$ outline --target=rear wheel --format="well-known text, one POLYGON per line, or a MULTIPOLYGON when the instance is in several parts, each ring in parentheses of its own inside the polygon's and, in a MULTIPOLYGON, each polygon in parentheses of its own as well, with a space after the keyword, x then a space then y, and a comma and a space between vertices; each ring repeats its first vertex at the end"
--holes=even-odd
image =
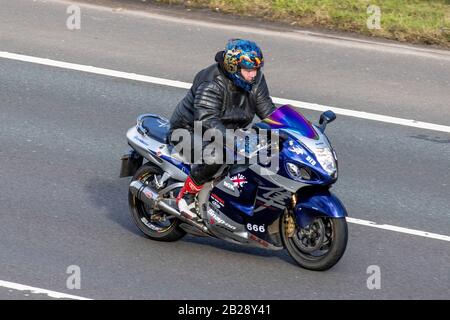
POLYGON ((346 248, 348 236, 347 224, 345 218, 337 218, 319 217, 314 220, 307 226, 304 229, 297 225, 295 218, 291 213, 286 212, 281 220, 280 226, 283 243, 291 256, 300 266, 306 269, 318 271, 324 271, 334 266, 344 254, 346 248))
MULTIPOLYGON (((128 197, 130 211, 134 221, 139 229, 149 238, 154 240, 170 242, 179 240, 187 233, 178 226, 182 222, 175 217, 168 214, 160 210, 156 210, 136 197, 129 190, 128 197)), ((161 178, 162 174, 160 169, 151 165, 145 164, 138 169, 131 181, 139 180, 153 189, 158 191, 158 189, 155 183, 155 178, 161 178)), ((171 193, 162 195, 165 197, 175 197, 172 191, 171 193)))

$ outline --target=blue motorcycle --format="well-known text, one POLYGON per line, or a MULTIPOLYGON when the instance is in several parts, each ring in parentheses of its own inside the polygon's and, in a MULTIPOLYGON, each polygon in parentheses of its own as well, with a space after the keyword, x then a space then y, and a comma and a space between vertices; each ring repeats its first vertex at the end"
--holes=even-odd
POLYGON ((201 220, 187 220, 178 210, 175 200, 190 170, 190 165, 177 156, 168 140, 169 124, 168 120, 157 115, 145 114, 138 117, 137 124, 127 131, 127 140, 132 149, 122 157, 121 177, 133 176, 129 186, 129 208, 137 227, 150 239, 162 241, 177 241, 187 233, 198 236, 214 237, 239 244, 274 250, 287 249, 290 255, 301 267, 312 270, 327 270, 336 264, 345 252, 348 236, 345 207, 338 198, 329 191, 330 186, 337 181, 338 173, 337 157, 324 132, 327 124, 337 118, 332 111, 322 112, 318 125, 314 125, 290 105, 284 105, 275 110, 270 116, 255 124, 254 129, 277 130, 280 138, 276 143, 265 144, 273 147, 272 153, 279 161, 277 168, 273 169, 264 162, 224 165, 211 182, 205 184, 197 197, 197 207, 201 220))

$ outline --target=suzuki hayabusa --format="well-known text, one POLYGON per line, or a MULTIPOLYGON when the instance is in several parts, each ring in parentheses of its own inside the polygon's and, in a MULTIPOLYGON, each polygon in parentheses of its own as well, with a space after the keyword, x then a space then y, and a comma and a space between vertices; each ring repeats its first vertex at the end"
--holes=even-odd
POLYGON ((131 214, 138 228, 150 239, 162 241, 177 241, 187 233, 197 236, 213 237, 239 244, 274 250, 286 249, 292 257, 301 267, 312 270, 327 270, 336 264, 345 252, 348 237, 345 207, 338 198, 329 191, 330 187, 338 179, 338 167, 336 154, 324 132, 327 124, 337 118, 331 110, 322 113, 317 125, 310 122, 299 112, 289 105, 284 105, 275 110, 270 116, 253 125, 254 129, 277 130, 280 141, 265 143, 278 150, 270 152, 279 160, 276 170, 267 175, 268 163, 255 163, 224 165, 211 182, 205 184, 197 197, 196 203, 201 220, 186 219, 178 210, 176 198, 190 171, 190 165, 174 152, 174 147, 169 142, 169 121, 163 117, 152 114, 145 114, 138 117, 136 125, 129 129, 126 135, 131 150, 122 156, 121 177, 132 176, 128 196, 131 214))

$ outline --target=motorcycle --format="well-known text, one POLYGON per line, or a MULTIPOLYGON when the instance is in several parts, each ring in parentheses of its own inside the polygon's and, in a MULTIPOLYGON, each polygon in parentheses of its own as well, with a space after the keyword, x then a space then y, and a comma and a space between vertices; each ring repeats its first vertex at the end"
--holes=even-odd
POLYGON ((337 157, 325 133, 326 125, 337 118, 331 110, 321 114, 318 126, 312 123, 290 105, 282 105, 266 118, 253 125, 256 129, 278 130, 280 139, 276 145, 279 164, 274 172, 267 174, 267 163, 240 164, 226 165, 215 175, 212 181, 205 184, 195 200, 201 220, 186 219, 178 210, 176 198, 190 171, 190 165, 173 153, 173 146, 168 142, 169 122, 163 117, 152 114, 142 114, 137 119, 137 124, 128 130, 126 136, 131 150, 122 156, 121 177, 132 177, 129 187, 128 197, 130 212, 138 228, 150 239, 162 241, 177 241, 187 234, 218 238, 234 243, 273 250, 286 250, 299 266, 311 270, 323 271, 333 267, 343 255, 347 246, 348 233, 346 220, 347 212, 341 201, 329 191, 330 186, 337 181, 338 173, 337 157))

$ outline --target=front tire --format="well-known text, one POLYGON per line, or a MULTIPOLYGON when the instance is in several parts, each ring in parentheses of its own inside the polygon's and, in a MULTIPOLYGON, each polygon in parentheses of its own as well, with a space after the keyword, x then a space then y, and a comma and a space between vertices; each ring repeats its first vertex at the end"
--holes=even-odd
MULTIPOLYGON (((167 214, 159 210, 155 210, 145 203, 133 195, 131 191, 128 192, 128 197, 130 212, 136 225, 144 235, 153 240, 171 242, 181 239, 186 233, 184 230, 179 227, 181 221, 175 217, 167 214)), ((144 164, 136 172, 131 181, 138 180, 156 190, 156 187, 154 183, 154 176, 161 176, 162 174, 161 170, 157 167, 148 164, 144 164)), ((173 194, 163 195, 166 196, 173 196, 173 194)))
POLYGON ((346 248, 348 237, 348 230, 345 218, 335 218, 321 217, 317 218, 308 226, 303 229, 299 227, 295 221, 295 217, 290 213, 286 212, 280 222, 280 232, 282 236, 283 244, 293 259, 303 268, 315 271, 323 271, 331 268, 340 260, 344 253, 346 248))

